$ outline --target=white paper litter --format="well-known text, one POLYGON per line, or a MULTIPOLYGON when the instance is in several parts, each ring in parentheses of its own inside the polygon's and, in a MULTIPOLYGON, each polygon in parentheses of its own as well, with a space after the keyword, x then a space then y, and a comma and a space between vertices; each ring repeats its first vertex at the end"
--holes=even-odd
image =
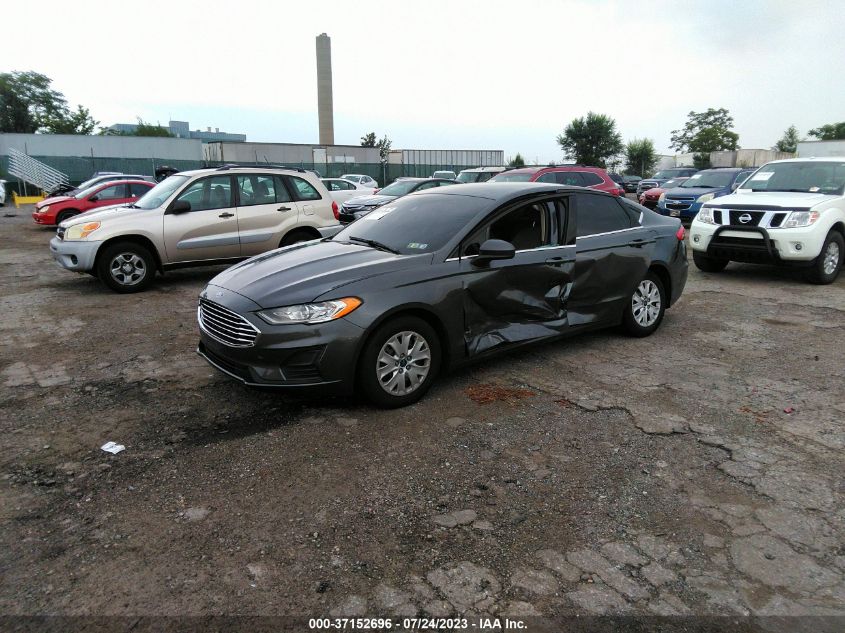
POLYGON ((116 443, 112 441, 110 441, 105 444, 101 446, 101 449, 106 452, 113 454, 117 454, 125 450, 125 446, 116 443))

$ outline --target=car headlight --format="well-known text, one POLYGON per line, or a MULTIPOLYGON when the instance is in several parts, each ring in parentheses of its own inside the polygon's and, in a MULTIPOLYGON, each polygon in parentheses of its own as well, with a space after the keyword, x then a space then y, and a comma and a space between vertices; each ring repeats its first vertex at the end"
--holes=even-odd
POLYGON ((46 205, 38 209, 38 213, 45 213, 49 211, 50 207, 50 205, 46 205))
POLYGON ((703 203, 707 202, 711 200, 715 197, 715 193, 708 193, 710 194, 705 194, 697 198, 696 201, 698 203, 703 203))
POLYGON ((274 325, 302 323, 311 324, 322 323, 337 319, 347 315, 359 307, 363 303, 360 299, 352 297, 329 301, 281 307, 257 312, 258 316, 268 323, 274 325))
POLYGON ((708 207, 702 207, 696 216, 694 221, 696 221, 708 224, 716 224, 713 214, 713 209, 708 207))
POLYGON ((665 201, 665 199, 666 195, 664 191, 659 197, 658 202, 660 203, 665 201))
POLYGON ((91 222, 87 223, 81 223, 73 225, 67 228, 64 235, 64 240, 82 240, 95 231, 101 226, 101 222, 91 222))
POLYGON ((798 228, 812 225, 820 216, 819 212, 815 211, 792 211, 783 223, 781 228, 798 228))

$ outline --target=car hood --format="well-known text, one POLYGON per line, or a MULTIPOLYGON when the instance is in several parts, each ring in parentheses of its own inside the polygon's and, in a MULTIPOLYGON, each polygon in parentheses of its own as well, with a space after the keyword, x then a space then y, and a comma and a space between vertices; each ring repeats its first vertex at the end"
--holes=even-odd
POLYGON ((666 191, 666 198, 674 198, 697 197, 711 193, 718 195, 725 194, 726 188, 691 187, 680 188, 673 188, 666 191))
POLYGON ((374 194, 376 195, 372 195, 356 196, 344 202, 344 205, 349 206, 371 206, 384 204, 396 198, 396 196, 374 194))
POLYGON ((36 209, 44 208, 44 206, 57 204, 63 202, 75 199, 73 196, 66 196, 56 196, 47 198, 35 204, 36 209))
POLYGON ((105 207, 100 207, 77 215, 63 222, 61 226, 68 227, 81 222, 102 221, 106 221, 112 218, 129 212, 142 213, 148 213, 161 212, 159 208, 150 210, 129 208, 126 204, 120 205, 112 205, 105 207))
POLYGON ((374 276, 420 265, 421 260, 431 256, 402 256, 361 245, 325 240, 292 245, 251 258, 224 271, 208 283, 234 292, 249 299, 263 308, 269 308, 310 302, 333 290, 350 283, 374 276))
POLYGON ((789 208, 809 208, 836 197, 830 195, 815 193, 787 192, 736 192, 718 199, 718 204, 711 203, 707 206, 729 207, 743 205, 771 206, 789 208))

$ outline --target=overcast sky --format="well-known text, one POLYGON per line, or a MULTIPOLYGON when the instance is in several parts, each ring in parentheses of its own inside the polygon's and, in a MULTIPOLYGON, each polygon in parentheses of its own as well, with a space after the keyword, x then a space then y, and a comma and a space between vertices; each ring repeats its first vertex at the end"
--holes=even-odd
POLYGON ((193 128, 219 127, 223 131, 246 133, 249 141, 317 143, 315 36, 325 31, 331 38, 334 86, 335 143, 355 145, 366 131, 389 135, 396 149, 499 149, 542 163, 563 158, 555 139, 569 121, 591 110, 613 116, 624 139, 651 137, 659 152, 667 152, 671 131, 683 126, 688 111, 724 107, 732 113, 742 148, 769 148, 792 123, 804 136, 809 128, 845 119, 845 39, 842 35, 845 0, 789 0, 605 1, 357 2, 312 1, 94 2, 13 2, 3 9, 0 70, 34 70, 48 75, 72 105, 83 103, 104 126, 118 122, 188 120, 193 128))

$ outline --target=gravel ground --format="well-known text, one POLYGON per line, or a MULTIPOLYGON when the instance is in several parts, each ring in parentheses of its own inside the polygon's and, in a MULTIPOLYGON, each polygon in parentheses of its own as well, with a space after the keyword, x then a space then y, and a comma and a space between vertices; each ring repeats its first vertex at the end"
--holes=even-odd
POLYGON ((186 615, 229 614, 500 614, 557 616, 577 614, 845 615, 845 512, 843 504, 845 274, 833 286, 808 286, 793 272, 733 264, 724 274, 706 275, 692 268, 686 291, 655 336, 635 341, 612 330, 525 351, 446 377, 417 405, 398 411, 378 411, 356 400, 296 397, 246 389, 216 372, 196 355, 195 297, 218 268, 175 271, 143 295, 113 295, 92 277, 65 272, 52 264, 47 245, 53 231, 34 226, 26 208, 0 220, 3 346, 0 355, 0 614, 186 615), (98 448, 111 439, 127 447, 113 457, 98 448))

